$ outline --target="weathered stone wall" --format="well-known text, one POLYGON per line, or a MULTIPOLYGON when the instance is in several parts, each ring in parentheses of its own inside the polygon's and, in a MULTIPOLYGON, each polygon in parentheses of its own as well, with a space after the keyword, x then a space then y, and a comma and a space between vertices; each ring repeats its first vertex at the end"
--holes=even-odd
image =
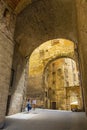
POLYGON ((83 90, 83 94, 85 98, 85 109, 87 114, 87 1, 85 0, 76 0, 77 15, 77 19, 78 31, 78 44, 79 58, 80 58, 79 60, 81 69, 82 77, 81 76, 83 90))
MULTIPOLYGON (((30 55, 33 50, 42 43, 50 39, 59 38, 65 38, 70 39, 76 42, 78 42, 79 55, 80 57, 82 73, 82 80, 84 89, 85 101, 85 103, 87 99, 86 95, 87 91, 86 83, 87 81, 86 79, 87 75, 86 68, 86 58, 87 52, 86 48, 87 34, 87 25, 86 27, 87 19, 87 7, 86 9, 87 4, 86 0, 80 1, 82 0, 76 0, 77 4, 77 22, 76 19, 76 12, 75 5, 74 1, 70 0, 47 0, 40 0, 40 1, 33 3, 25 8, 18 16, 16 27, 15 36, 15 38, 20 45, 19 49, 22 54, 26 56, 26 55, 30 55), (78 27, 78 40, 77 37, 77 25, 78 27), (85 22, 85 26, 84 24, 85 22), (84 47, 83 45, 84 43, 84 47)), ((86 108, 87 108, 86 102, 85 104, 86 108)))
POLYGON ((33 3, 30 5, 29 5, 18 15, 17 20, 16 26, 15 37, 16 41, 22 45, 19 48, 19 49, 23 55, 30 55, 33 50, 38 46, 43 43, 49 40, 59 38, 63 38, 68 39, 72 41, 77 42, 76 27, 76 20, 75 5, 74 1, 70 0, 40 0, 40 1, 33 3))
MULTIPOLYGON (((24 85, 25 83, 25 69, 26 64, 23 56, 29 56, 34 49, 41 44, 49 39, 62 38, 70 39, 75 42, 78 40, 78 45, 80 59, 81 63, 82 83, 84 89, 83 90, 85 99, 85 103, 86 113, 87 111, 87 102, 86 104, 87 96, 87 78, 86 80, 87 74, 87 70, 86 68, 87 64, 86 60, 87 54, 87 23, 87 1, 85 0, 76 0, 77 5, 75 10, 75 5, 74 1, 70 0, 40 0, 40 1, 33 3, 25 8, 18 16, 16 26, 15 36, 15 40, 19 43, 15 48, 14 60, 13 64, 13 68, 15 71, 15 76, 14 83, 13 87, 11 91, 12 97, 10 107, 9 114, 15 113, 20 111, 22 103, 23 96, 22 94, 24 93, 25 89, 24 85), (77 25, 78 27, 78 39, 77 38, 77 25), (77 12, 77 22, 76 19, 76 10, 77 12)), ((14 43, 13 39, 15 24, 15 16, 12 12, 11 9, 4 4, 3 0, 1 0, 0 3, 0 73, 1 77, 0 86, 0 107, 0 119, 0 123, 1 121, 0 128, 1 126, 5 116, 7 99, 10 81, 13 53, 14 47, 14 43)))
POLYGON ((2 127, 5 116, 6 111, 7 99, 9 91, 10 79, 11 73, 12 61, 13 57, 14 45, 13 37, 15 24, 15 18, 14 13, 13 15, 10 9, 9 11, 9 8, 5 5, 3 1, 0 1, 0 128, 2 127))
POLYGON ((60 57, 69 57, 74 58, 74 43, 72 41, 64 39, 54 39, 56 40, 51 40, 44 43, 42 45, 35 49, 35 50, 32 54, 29 61, 29 83, 28 87, 27 92, 28 97, 36 97, 40 99, 38 100, 44 100, 44 93, 43 95, 44 91, 43 76, 44 70, 47 64, 48 63, 54 59, 56 59, 60 57))
POLYGON ((27 91, 27 95, 31 97, 35 97, 36 98, 37 97, 38 99, 38 96, 40 100, 42 97, 43 88, 43 84, 42 75, 38 75, 33 77, 31 75, 29 78, 29 82, 27 91))
MULTIPOLYGON (((29 5, 17 16, 17 20, 15 34, 15 40, 20 44, 19 49, 19 50, 23 56, 30 56, 30 55, 34 49, 43 43, 49 40, 59 38, 64 38, 69 39, 75 42, 77 41, 76 26, 76 18, 74 1, 70 0, 64 0, 66 1, 60 0, 42 0, 38 1, 29 5)), ((32 77, 31 78, 32 80, 30 81, 34 81, 32 77)), ((40 82, 41 83, 39 79, 38 82, 40 82)), ((36 86, 34 85, 33 85, 34 87, 36 86)), ((36 82, 36 79, 35 80, 36 82)), ((42 87, 42 84, 41 85, 42 87)))
POLYGON ((8 115, 14 114, 20 112, 21 112, 22 108, 23 101, 25 94, 26 89, 25 87, 26 69, 25 70, 26 66, 26 59, 23 57, 21 55, 18 49, 18 44, 16 44, 15 49, 13 61, 13 67, 12 67, 14 70, 14 76, 13 85, 10 91, 11 91, 11 100, 9 110, 8 115))
POLYGON ((44 93, 45 97, 45 105, 46 103, 45 107, 47 108, 47 107, 52 109, 54 106, 52 104, 53 102, 57 103, 55 105, 55 109, 70 110, 71 110, 71 103, 79 102, 78 103, 78 108, 81 109, 82 109, 81 99, 81 95, 80 91, 81 93, 80 87, 78 83, 78 79, 76 78, 77 77, 73 78, 74 74, 78 75, 77 70, 72 69, 76 67, 76 64, 74 63, 74 66, 72 66, 72 62, 70 61, 73 61, 74 62, 74 61, 68 58, 60 58, 62 59, 58 59, 50 63, 47 67, 45 71, 45 82, 44 80, 45 84, 44 89, 45 95, 44 93), (66 78, 68 79, 65 79, 65 67, 67 72, 66 78), (66 86, 67 81, 68 83, 66 86))

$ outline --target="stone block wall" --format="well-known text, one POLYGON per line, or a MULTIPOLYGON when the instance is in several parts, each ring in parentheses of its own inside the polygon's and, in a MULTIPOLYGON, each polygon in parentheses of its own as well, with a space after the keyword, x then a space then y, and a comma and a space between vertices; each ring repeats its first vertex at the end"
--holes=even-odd
POLYGON ((17 42, 21 43, 20 50, 22 54, 26 56, 27 55, 31 54, 32 51, 41 44, 49 40, 55 39, 58 38, 64 38, 69 39, 75 42, 77 41, 76 28, 76 17, 74 1, 70 0, 64 0, 66 1, 60 0, 41 0, 39 1, 34 3, 34 2, 30 5, 29 5, 18 15, 17 20, 15 35, 15 40, 16 38, 17 42), (27 44, 27 48, 26 46, 27 44))
POLYGON ((70 59, 68 58, 61 58, 59 59, 58 59, 50 63, 47 67, 45 71, 45 95, 44 93, 45 97, 45 104, 48 103, 48 105, 45 105, 46 108, 58 109, 63 110, 71 110, 71 103, 76 103, 77 101, 78 105, 78 109, 82 109, 81 95, 80 86, 78 86, 78 80, 76 76, 75 79, 73 79, 74 74, 76 73, 77 76, 78 72, 77 74, 77 69, 75 70, 73 70, 73 67, 75 68, 76 67, 76 63, 74 63, 74 66, 72 66, 72 62, 75 62, 70 59), (65 77, 65 69, 63 68, 67 68, 66 71, 67 69, 67 74, 66 76, 67 80, 63 77, 65 77), (49 101, 50 102, 50 106, 49 103, 49 101), (67 82, 68 84, 65 83, 67 82))
POLYGON ((25 82, 25 78, 26 70, 25 72, 26 68, 25 70, 26 66, 26 61, 24 57, 23 58, 18 49, 18 45, 16 43, 15 48, 13 60, 13 64, 12 67, 15 73, 14 72, 13 84, 10 90, 11 94, 11 99, 9 108, 8 115, 11 115, 16 113, 21 112, 22 108, 23 100, 25 95, 24 95, 26 90, 25 85, 26 87, 25 82))
POLYGON ((84 101, 83 99, 84 102, 86 114, 87 114, 87 1, 85 0, 81 1, 83 0, 76 0, 77 17, 78 34, 78 48, 79 56, 80 68, 82 76, 81 78, 82 84, 83 95, 84 99, 83 97, 84 101))
POLYGON ((16 18, 15 20, 15 15, 13 14, 12 13, 10 9, 5 5, 3 1, 0 1, 0 129, 3 125, 6 112, 7 99, 9 91, 10 80, 11 72, 12 63, 14 48, 13 34, 14 32, 15 22, 16 18))

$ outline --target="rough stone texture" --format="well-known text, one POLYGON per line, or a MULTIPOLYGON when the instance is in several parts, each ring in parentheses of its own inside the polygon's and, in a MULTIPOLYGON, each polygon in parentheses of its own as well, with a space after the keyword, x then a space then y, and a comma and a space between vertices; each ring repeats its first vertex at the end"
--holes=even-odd
POLYGON ((64 39, 53 39, 55 40, 50 40, 44 43, 40 46, 34 50, 30 57, 29 62, 29 75, 31 76, 35 75, 33 76, 40 74, 42 74, 47 63, 53 60, 54 59, 56 59, 62 57, 69 57, 73 59, 75 58, 74 47, 75 42, 74 44, 72 41, 64 39))
MULTIPOLYGON (((17 14, 21 12, 27 5, 31 4, 33 0, 20 0, 17 6, 16 5, 15 11, 17 14)), ((13 0, 11 0, 11 1, 12 1, 13 0)))
POLYGON ((69 86, 73 87, 71 86, 80 86, 80 82, 79 79, 80 81, 79 76, 79 68, 76 68, 79 66, 77 66, 75 61, 69 58, 64 58, 64 63, 66 64, 63 65, 64 73, 64 81, 65 81, 64 85, 65 87, 69 86))
POLYGON ((77 41, 76 30, 76 21, 75 17, 76 17, 74 12, 75 10, 74 1, 70 0, 64 0, 66 1, 60 0, 40 0, 40 1, 33 3, 25 8, 22 12, 18 15, 17 20, 15 34, 15 38, 18 43, 20 43, 21 46, 19 48, 20 52, 25 56, 30 55, 33 50, 38 46, 44 42, 45 42, 52 39, 60 38, 64 38, 69 39, 76 42, 77 41))
MULTIPOLYGON (((33 50, 44 42, 45 42, 51 39, 60 38, 65 38, 69 39, 73 41, 77 41, 76 32, 76 21, 75 17, 76 17, 74 13, 75 9, 74 2, 69 0, 64 1, 66 2, 55 0, 50 0, 44 1, 46 0, 40 0, 40 1, 33 3, 32 4, 27 6, 17 17, 17 20, 15 32, 15 39, 19 45, 19 52, 25 57, 29 57, 33 50)), ((41 87, 42 86, 42 82, 43 81, 38 81, 37 86, 39 82, 41 83, 41 87)), ((35 81, 33 79, 33 77, 31 81, 35 81)), ((35 84, 34 87, 35 89, 35 84)))
POLYGON ((25 91, 25 73, 26 63, 24 57, 22 57, 18 50, 18 46, 16 43, 15 49, 14 56, 13 60, 14 58, 13 64, 13 68, 15 72, 14 77, 14 82, 12 87, 10 91, 11 91, 11 99, 8 115, 9 115, 20 112, 22 109, 23 100, 25 91))
POLYGON ((15 13, 17 14, 21 12, 25 7, 33 2, 38 1, 36 0, 3 0, 14 12, 15 13))
MULTIPOLYGON (((2 124, 3 121, 5 117, 6 109, 7 99, 9 91, 10 79, 11 73, 11 69, 13 57, 14 43, 13 38, 14 26, 15 28, 14 23, 13 15, 9 10, 4 17, 4 15, 3 15, 6 8, 7 8, 5 4, 4 3, 0 1, 0 107, 1 105, 0 110, 0 123, 2 124)), ((1 124, 0 127, 2 127, 1 124)))
POLYGON ((72 60, 68 58, 61 58, 59 59, 54 61, 50 63, 47 67, 45 71, 45 78, 44 80, 45 84, 44 88, 45 102, 46 105, 44 106, 47 108, 55 109, 66 110, 71 110, 71 103, 75 104, 76 101, 77 103, 77 105, 78 109, 82 109, 81 102, 82 101, 81 98, 81 92, 79 84, 78 73, 76 68, 75 70, 76 66, 76 63, 72 60))
MULTIPOLYGON (((43 95, 44 91, 43 76, 44 70, 47 64, 53 60, 54 59, 56 59, 62 57, 70 57, 74 59, 74 43, 68 40, 62 39, 54 39, 56 40, 52 40, 48 41, 37 48, 35 50, 32 54, 29 61, 29 84, 27 90, 27 95, 32 98, 32 97, 39 98, 39 100, 44 100, 44 93, 43 95)), ((42 103, 41 104, 42 106, 42 103)))
MULTIPOLYGON (((78 21, 76 21, 76 10, 74 1, 68 0, 63 1, 57 0, 50 0, 44 1, 46 0, 40 0, 40 1, 33 3, 25 8, 24 11, 23 11, 18 15, 17 20, 15 33, 15 37, 16 41, 20 44, 19 46, 19 50, 23 56, 30 56, 31 52, 38 46, 42 43, 50 39, 61 38, 65 38, 70 39, 76 43, 78 42, 77 33, 77 28, 76 26, 78 22, 79 38, 79 43, 78 45, 79 53, 81 61, 82 70, 83 82, 85 98, 86 100, 86 91, 87 91, 85 86, 86 82, 86 66, 82 64, 85 64, 86 52, 86 24, 85 25, 83 29, 83 24, 86 23, 86 6, 86 1, 85 0, 81 2, 80 0, 77 0, 77 11, 78 21), (83 48, 83 44, 84 42, 84 46, 83 48)), ((85 105, 86 107, 86 104, 85 105)))
POLYGON ((77 14, 77 18, 78 32, 78 44, 79 58, 79 62, 82 64, 80 64, 82 76, 82 80, 83 94, 85 98, 85 109, 87 114, 87 1, 85 0, 81 1, 83 0, 76 0, 77 14))
MULTIPOLYGON (((36 2, 29 5, 18 15, 17 20, 15 32, 15 39, 18 44, 17 57, 15 56, 13 64, 17 62, 16 67, 17 68, 15 77, 16 77, 15 83, 14 86, 16 90, 12 97, 16 103, 16 107, 17 109, 17 103, 14 98, 13 98, 17 91, 18 98, 19 96, 21 100, 22 103, 22 95, 24 86, 24 73, 22 76, 22 73, 25 67, 24 58, 25 57, 30 55, 34 49, 44 42, 50 40, 50 39, 63 38, 69 39, 73 41, 75 42, 73 43, 78 43, 78 47, 81 64, 82 81, 83 92, 85 99, 85 103, 86 113, 87 111, 87 102, 86 104, 87 96, 87 88, 86 83, 87 85, 87 78, 86 80, 87 74, 87 68, 86 70, 87 62, 86 58, 87 56, 87 42, 87 12, 87 1, 85 0, 76 0, 76 9, 75 6, 75 2, 71 0, 39 0, 41 1, 36 1, 36 2), (19 92, 21 88, 22 85, 21 95, 19 92), (76 17, 76 10, 77 12, 77 20, 76 17), (22 81, 23 84, 19 83, 22 81), (22 53, 24 57, 21 56, 22 53), (77 27, 78 25, 78 29, 77 31, 77 27)), ((0 106, 2 106, 0 112, 0 121, 1 123, 4 119, 6 107, 6 104, 8 92, 10 80, 10 76, 12 60, 13 50, 14 46, 13 41, 13 37, 15 17, 12 13, 13 12, 9 12, 4 16, 3 16, 5 8, 7 8, 7 7, 4 3, 0 1, 0 49, 1 47, 0 54, 0 69, 1 73, 0 92, 0 106), (3 95, 5 95, 3 98, 2 100, 3 95), (4 88, 1 87, 3 86, 4 88)), ((15 48, 15 52, 16 54, 16 50, 15 48)), ((19 106, 21 106, 21 102, 20 104, 19 106)), ((12 101, 11 102, 13 105, 12 101)), ((15 104, 14 107, 15 109, 15 104)))
MULTIPOLYGON (((67 0, 64 2, 65 1, 51 0, 44 1, 46 0, 40 0, 40 1, 33 3, 30 5, 29 5, 18 15, 17 20, 15 32, 15 39, 19 44, 19 50, 23 56, 30 56, 30 55, 35 48, 44 42, 49 40, 51 39, 60 38, 64 38, 71 39, 71 40, 76 42, 77 41, 76 30, 76 17, 74 12, 75 10, 74 1, 67 0)), ((40 83, 41 83, 40 87, 41 86, 39 89, 42 88, 42 81, 38 80, 36 85, 37 87, 39 82, 40 83)), ((38 78, 34 79, 33 77, 29 78, 31 79, 30 83, 37 79, 38 78)), ((35 85, 32 86, 35 88, 35 85)), ((31 91, 33 89, 32 87, 31 91)), ((36 90, 38 91, 40 90, 36 90)))

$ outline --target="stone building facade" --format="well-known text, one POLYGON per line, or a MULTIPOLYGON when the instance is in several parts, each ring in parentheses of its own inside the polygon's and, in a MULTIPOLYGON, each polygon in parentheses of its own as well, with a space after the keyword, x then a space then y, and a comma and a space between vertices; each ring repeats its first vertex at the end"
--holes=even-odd
POLYGON ((77 103, 74 105, 78 105, 78 109, 82 109, 82 104, 81 89, 78 74, 79 73, 77 69, 75 61, 71 60, 73 59, 65 58, 61 58, 63 59, 59 59, 52 62, 48 65, 45 71, 45 88, 44 89, 45 93, 45 107, 48 108, 62 110, 71 110, 71 104, 74 103, 72 104, 77 103))

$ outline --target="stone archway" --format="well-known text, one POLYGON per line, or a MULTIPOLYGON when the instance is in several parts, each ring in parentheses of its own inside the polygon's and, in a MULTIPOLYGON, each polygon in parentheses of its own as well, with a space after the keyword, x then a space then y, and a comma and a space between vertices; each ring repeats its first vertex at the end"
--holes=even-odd
MULTIPOLYGON (((39 97, 39 99, 43 100, 43 91, 44 81, 43 83, 44 77, 44 71, 47 65, 54 60, 58 59, 59 58, 65 58, 63 57, 68 58, 66 57, 73 59, 77 61, 79 59, 78 58, 76 54, 74 48, 75 50, 74 46, 75 46, 73 42, 69 40, 63 39, 53 39, 55 40, 51 40, 44 43, 36 49, 35 50, 32 54, 30 58, 30 62, 29 67, 30 71, 29 72, 30 76, 29 74, 29 84, 28 91, 27 95, 31 97, 35 96, 38 97, 39 97)), ((77 62, 77 66, 78 66, 78 62, 77 62)))
POLYGON ((62 0, 61 2, 57 0, 49 0, 43 1, 45 0, 41 0, 39 1, 27 6, 17 17, 16 27, 15 32, 15 39, 20 46, 19 45, 19 49, 22 55, 26 56, 30 56, 31 52, 40 45, 40 44, 45 42, 46 41, 53 39, 62 38, 69 39, 74 42, 77 43, 78 39, 77 40, 76 29, 76 21, 75 17, 76 17, 74 12, 75 10, 75 2, 73 1, 68 0, 64 2, 62 0), (61 10, 61 14, 60 12, 61 10))
MULTIPOLYGON (((70 39, 76 43, 80 43, 78 45, 79 53, 81 61, 81 72, 83 77, 82 80, 83 85, 84 89, 85 105, 86 111, 87 113, 87 102, 86 104, 87 96, 87 86, 86 88, 87 81, 86 77, 87 77, 86 61, 87 53, 86 46, 87 48, 87 32, 86 34, 87 27, 83 25, 87 20, 86 1, 76 0, 77 1, 68 0, 64 1, 56 0, 40 0, 40 1, 33 3, 32 4, 27 6, 17 17, 16 27, 15 32, 15 37, 13 40, 13 34, 14 30, 13 27, 7 30, 3 32, 2 30, 3 26, 0 20, 0 25, 2 26, 0 29, 0 33, 1 47, 3 44, 3 51, 0 52, 2 64, 1 63, 0 67, 3 73, 5 70, 3 66, 4 64, 6 69, 7 65, 5 63, 10 58, 9 62, 10 64, 8 67, 7 74, 8 75, 4 74, 3 75, 1 83, 1 96, 0 100, 2 106, 3 104, 3 109, 0 110, 0 117, 1 127, 4 121, 6 106, 7 97, 9 89, 10 84, 11 64, 12 60, 13 62, 12 70, 13 69, 15 68, 15 81, 13 90, 19 86, 21 81, 20 81, 23 70, 24 71, 26 64, 26 59, 28 55, 30 58, 30 55, 35 48, 45 41, 49 40, 50 39, 54 39, 59 37, 63 37, 69 39, 70 39), (4 103, 2 104, 2 99, 3 95, 5 95, 5 99, 3 99, 4 103), (9 34, 10 29, 13 29, 11 30, 12 34, 10 38, 10 32, 9 34), (5 46, 3 43, 6 43, 6 46, 8 50, 6 51, 5 46), (14 58, 9 54, 13 55, 13 51, 14 49, 14 58), (6 52, 6 55, 7 57, 8 55, 8 59, 5 57, 5 53, 2 52, 6 52), (4 78, 5 78, 7 82, 3 82, 4 78), (5 86, 5 89, 2 89, 3 86, 5 86), (2 59, 6 59, 7 60, 3 61, 2 59), (76 13, 77 15, 79 17, 76 17, 76 13), (14 43, 16 47, 15 46, 15 50, 14 47, 14 43), (10 48, 9 44, 10 46, 11 44, 11 50, 10 48)), ((0 17, 0 18, 4 18, 2 16, 4 9, 8 7, 7 6, 0 3, 1 10, 0 17)), ((22 87, 25 86, 23 82, 22 87)), ((14 22, 13 23, 12 21, 13 25, 14 27, 14 22)), ((1 75, 2 77, 2 72, 1 75)))
MULTIPOLYGON (((14 97, 17 97, 15 94, 16 92, 19 93, 20 93, 20 88, 22 92, 23 92, 25 84, 24 80, 19 80, 22 79, 24 77, 25 73, 23 75, 23 73, 25 70, 26 63, 26 59, 29 58, 33 50, 37 47, 42 43, 51 39, 61 38, 62 37, 67 39, 71 39, 71 41, 75 41, 75 43, 78 41, 76 31, 77 31, 76 24, 76 16, 74 12, 75 12, 75 2, 73 1, 68 0, 64 2, 63 1, 61 2, 57 0, 51 0, 43 1, 45 0, 41 0, 39 1, 27 6, 17 17, 14 38, 16 42, 15 47, 13 63, 13 68, 15 71, 15 81, 13 85, 14 87, 12 91, 12 99, 14 99, 14 101, 13 100, 11 101, 10 114, 15 113, 19 111, 20 110, 20 107, 17 103, 16 101, 17 101, 21 98, 21 99, 24 98, 20 96, 22 96, 22 94, 18 94, 19 99, 18 97, 17 99, 14 97), (16 105, 11 105, 14 103, 11 103, 15 101, 16 105), (19 108, 19 110, 17 111, 16 111, 17 109, 16 108, 19 108), (12 109, 13 110, 15 111, 13 113, 12 109), (18 59, 16 58, 17 56, 18 58, 18 59), (60 12, 61 9, 61 14, 60 12), (13 109, 14 107, 15 109, 13 109)), ((22 104, 22 100, 21 101, 20 105, 22 104)))

